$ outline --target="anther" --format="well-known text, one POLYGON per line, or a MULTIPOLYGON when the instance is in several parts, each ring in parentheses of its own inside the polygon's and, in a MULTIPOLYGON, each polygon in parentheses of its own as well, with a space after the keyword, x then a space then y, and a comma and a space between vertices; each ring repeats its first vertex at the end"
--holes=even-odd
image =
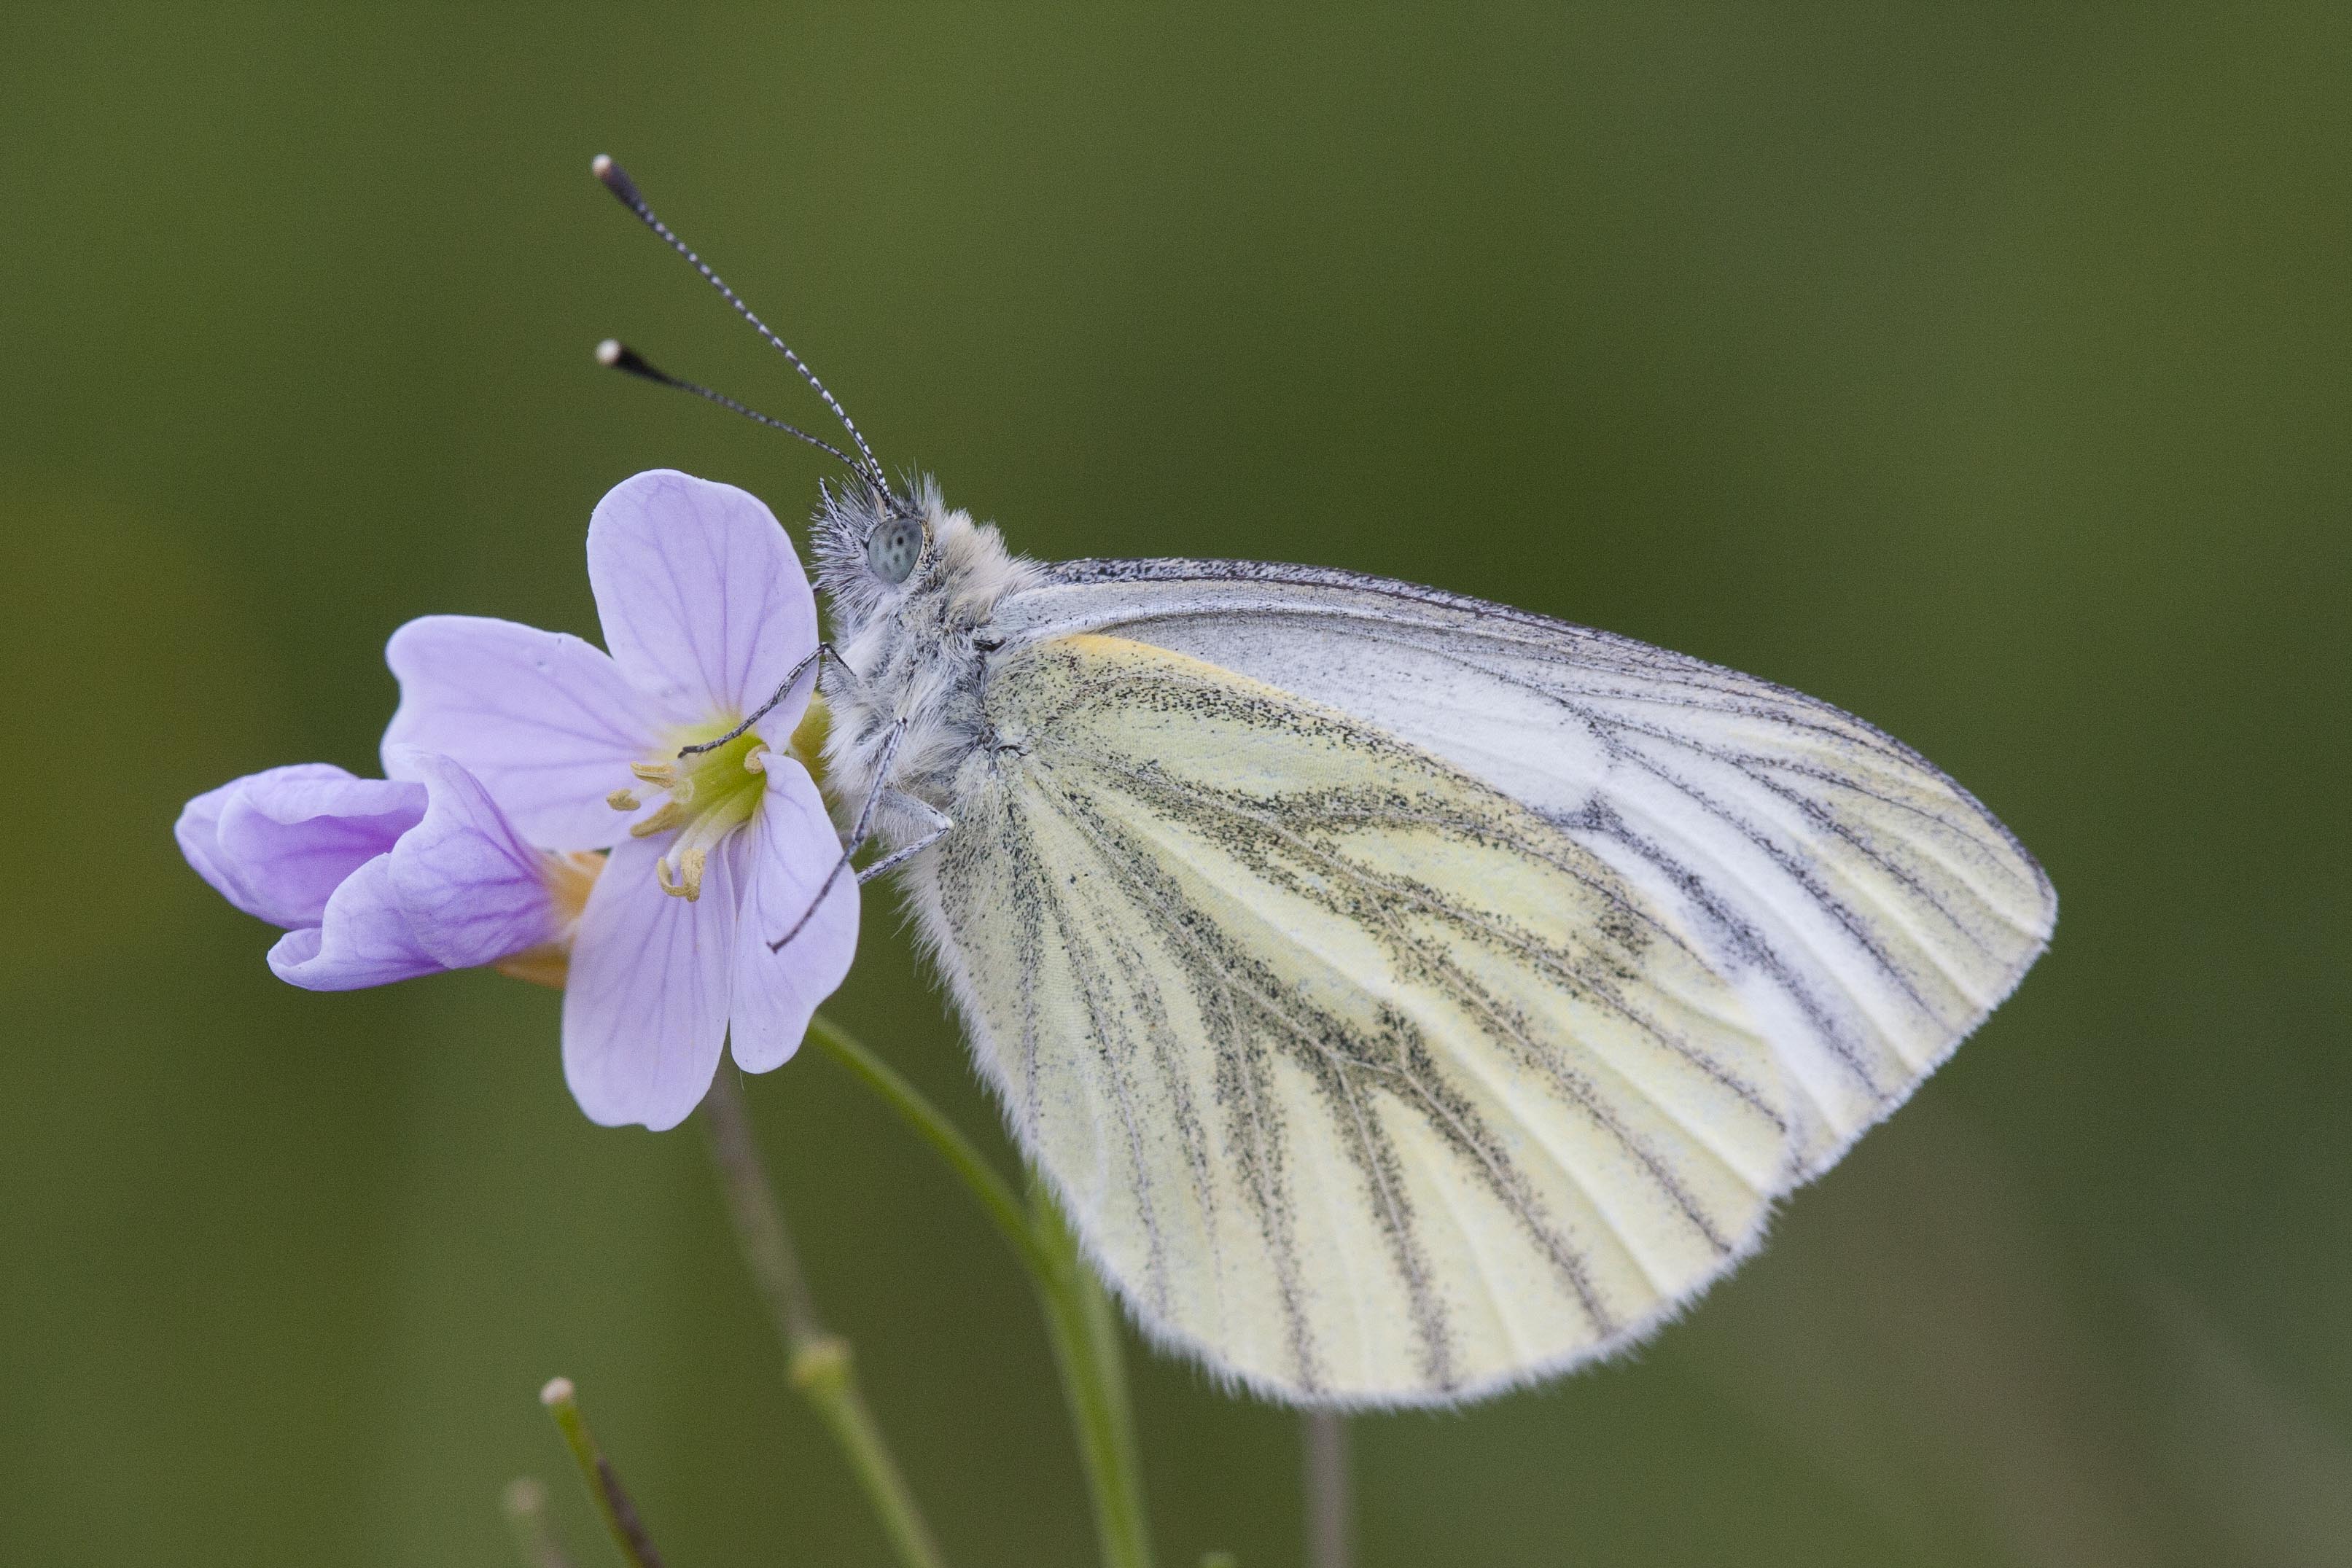
POLYGON ((641 804, 639 799, 625 788, 613 790, 606 798, 607 806, 616 810, 626 811, 637 810, 641 804))
POLYGON ((677 782, 677 770, 674 764, 639 761, 629 764, 633 775, 643 781, 666 789, 675 788, 677 782))
POLYGON ((763 773, 766 769, 764 748, 756 747, 745 754, 742 763, 746 771, 753 773, 763 773))
POLYGON ((698 901, 699 893, 708 861, 708 852, 698 848, 686 851, 680 857, 680 866, 677 880, 672 881, 666 857, 656 861, 656 881, 664 892, 673 896, 683 897, 690 903, 698 901))
POLYGON ((651 815, 631 826, 629 831, 633 838, 646 838, 681 826, 689 819, 677 797, 673 797, 651 815))

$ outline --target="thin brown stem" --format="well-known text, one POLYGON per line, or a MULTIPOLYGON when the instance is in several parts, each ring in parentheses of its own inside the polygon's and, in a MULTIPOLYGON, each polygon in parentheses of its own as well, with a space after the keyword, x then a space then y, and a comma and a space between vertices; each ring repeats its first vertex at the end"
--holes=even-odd
POLYGON ((849 1343, 824 1328, 751 1129, 742 1095, 732 1073, 722 1067, 700 1109, 712 1156, 744 1260, 786 1352, 788 1381, 812 1406, 837 1441, 905 1568, 944 1568, 944 1561, 856 1380, 849 1343))
POLYGON ((595 1442, 578 1405, 574 1386, 568 1378, 558 1377, 550 1381, 541 1391, 541 1401, 551 1413, 616 1543, 631 1568, 664 1568, 664 1564, 614 1469, 595 1442))
POLYGON ((705 1129, 739 1243, 755 1289, 777 1328, 790 1355, 825 1337, 807 1281, 750 1125, 747 1108, 733 1073, 721 1067, 701 1108, 705 1129))
POLYGON ((1353 1559, 1353 1519, 1348 1436, 1344 1416, 1333 1411, 1308 1411, 1302 1416, 1303 1460, 1302 1479, 1309 1568, 1350 1568, 1353 1559))

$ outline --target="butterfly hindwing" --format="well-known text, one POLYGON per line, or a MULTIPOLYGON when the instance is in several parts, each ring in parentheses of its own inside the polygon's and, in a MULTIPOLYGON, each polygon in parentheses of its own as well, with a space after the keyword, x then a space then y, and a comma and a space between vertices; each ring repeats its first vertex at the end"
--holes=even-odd
POLYGON ((984 688, 991 742, 964 763, 955 791, 956 831, 912 871, 911 890, 1017 1135, 1062 1195, 1081 1236, 1148 1328, 1264 1392, 1321 1403, 1430 1403, 1524 1378, 1622 1343, 1753 1246, 1771 1196, 1790 1181, 1802 1134, 1781 1065, 1746 999, 1719 975, 1685 921, 1556 822, 1385 728, 1212 663, 1122 637, 1044 638, 1000 660, 984 688))

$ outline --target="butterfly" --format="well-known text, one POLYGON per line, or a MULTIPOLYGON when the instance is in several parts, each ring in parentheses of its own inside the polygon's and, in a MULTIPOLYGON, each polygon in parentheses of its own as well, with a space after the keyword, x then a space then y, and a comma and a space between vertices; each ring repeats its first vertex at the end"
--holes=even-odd
MULTIPOLYGON (((1978 800, 1915 751, 1823 701, 1668 650, 1443 591, 1319 567, 1185 559, 1027 561, 923 479, 893 485, 838 403, 785 348, 849 433, 856 456, 785 425, 850 465, 814 514, 812 548, 835 632, 821 665, 831 784, 856 810, 851 843, 883 846, 860 877, 894 872, 1020 1148, 1052 1186, 1092 1260, 1149 1336, 1272 1400, 1339 1408, 1448 1405, 1544 1377, 1634 1343, 1759 1247, 1769 1211, 1900 1103, 2016 986, 2052 936, 2055 894, 2036 861, 1978 800)), ((600 178, 716 283, 613 164, 599 160, 600 178)), ((609 343, 606 362, 714 398, 609 343)))

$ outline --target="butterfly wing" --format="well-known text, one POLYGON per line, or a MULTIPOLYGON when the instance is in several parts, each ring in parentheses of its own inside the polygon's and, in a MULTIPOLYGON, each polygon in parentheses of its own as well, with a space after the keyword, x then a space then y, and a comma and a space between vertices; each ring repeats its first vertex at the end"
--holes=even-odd
POLYGON ((1314 1403, 1437 1403, 1525 1378, 1623 1343, 1749 1249, 1799 1152, 1783 1077, 1757 1019, 1683 925, 1563 828, 1429 751, 1339 710, 1191 656, 1120 637, 1044 637, 998 661, 984 688, 991 742, 965 763, 955 795, 956 831, 914 869, 910 891, 1018 1135, 1067 1206, 1080 1235, 1148 1329, 1265 1393, 1314 1403))
POLYGON ((1800 1130, 1799 1180, 1828 1168, 1859 1134, 1898 1104, 2015 986, 2046 945, 2055 920, 2055 894, 2036 862, 1976 799, 1921 757, 1858 718, 1795 691, 1632 640, 1427 588, 1327 570, 1244 562, 1157 561, 1066 562, 999 611, 1007 643, 1101 631, 1186 653, 1335 707, 1435 754, 1532 810, 1605 863, 1685 930, 1759 1018, 1791 1084, 1800 1130))

